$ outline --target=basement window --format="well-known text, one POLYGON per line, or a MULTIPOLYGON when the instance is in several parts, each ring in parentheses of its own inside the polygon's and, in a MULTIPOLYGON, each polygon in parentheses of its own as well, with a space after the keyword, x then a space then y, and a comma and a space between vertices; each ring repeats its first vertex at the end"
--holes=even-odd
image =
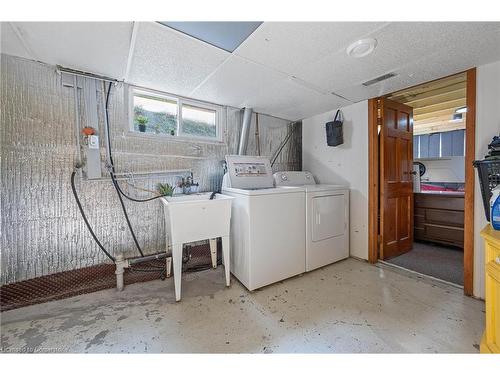
POLYGON ((134 132, 152 136, 164 136, 175 137, 181 139, 193 139, 213 141, 222 141, 221 122, 222 107, 215 105, 174 96, 163 94, 157 92, 131 87, 131 130, 134 132))

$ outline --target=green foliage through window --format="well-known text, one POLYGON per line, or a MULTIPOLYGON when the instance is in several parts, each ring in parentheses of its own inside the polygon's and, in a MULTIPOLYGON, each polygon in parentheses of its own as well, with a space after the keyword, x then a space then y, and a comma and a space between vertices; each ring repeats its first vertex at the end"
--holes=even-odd
POLYGON ((180 100, 147 93, 148 92, 134 91, 133 98, 134 99, 133 108, 134 112, 133 123, 134 130, 139 132, 177 136, 177 135, 207 138, 215 138, 218 136, 217 129, 217 110, 210 106, 185 104, 180 100), (177 134, 178 124, 178 118, 177 114, 179 104, 182 109, 182 122, 180 125, 180 134, 177 134))

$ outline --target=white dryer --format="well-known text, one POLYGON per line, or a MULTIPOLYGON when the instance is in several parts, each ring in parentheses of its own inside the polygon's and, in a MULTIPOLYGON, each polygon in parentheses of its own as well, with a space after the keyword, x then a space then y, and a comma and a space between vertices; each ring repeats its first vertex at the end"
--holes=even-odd
POLYGON ((269 160, 265 157, 245 156, 226 156, 228 170, 223 179, 222 193, 233 197, 232 207, 230 239, 231 247, 231 273, 250 291, 305 272, 305 189, 301 187, 274 187, 272 171, 269 160))
POLYGON ((349 191, 348 187, 341 185, 316 184, 315 180, 311 173, 304 171, 287 171, 274 173, 275 186, 300 186, 305 188, 306 216, 305 224, 306 242, 306 272, 326 265, 349 257, 349 191))

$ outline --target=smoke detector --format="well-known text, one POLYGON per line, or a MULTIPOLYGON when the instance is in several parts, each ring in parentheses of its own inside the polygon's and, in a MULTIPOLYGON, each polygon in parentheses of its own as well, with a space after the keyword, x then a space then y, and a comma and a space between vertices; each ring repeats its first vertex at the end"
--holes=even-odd
POLYGON ((377 40, 372 38, 362 39, 355 42, 351 44, 347 47, 346 52, 349 56, 357 58, 365 57, 373 52, 377 45, 377 40))

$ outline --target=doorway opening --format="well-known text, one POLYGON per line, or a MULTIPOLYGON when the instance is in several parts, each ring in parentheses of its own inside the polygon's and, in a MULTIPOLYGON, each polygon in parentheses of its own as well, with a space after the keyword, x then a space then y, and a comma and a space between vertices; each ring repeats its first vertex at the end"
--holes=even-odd
POLYGON ((462 286, 466 295, 472 295, 473 219, 474 171, 472 164, 474 157, 475 102, 475 69, 415 86, 377 98, 369 100, 369 258, 370 262, 381 261, 462 286))

